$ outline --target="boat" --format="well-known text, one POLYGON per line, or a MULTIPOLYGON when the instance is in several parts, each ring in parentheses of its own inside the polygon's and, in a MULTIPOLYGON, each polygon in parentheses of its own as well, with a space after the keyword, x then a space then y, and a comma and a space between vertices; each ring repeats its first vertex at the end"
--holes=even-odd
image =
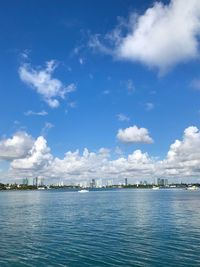
POLYGON ((80 193, 85 193, 89 192, 89 190, 83 189, 78 191, 80 193))
POLYGON ((39 187, 36 189, 41 190, 45 190, 47 188, 43 187, 39 187))
POLYGON ((199 187, 192 185, 194 186, 189 186, 185 189, 188 190, 197 190, 198 188, 199 187))
POLYGON ((157 186, 153 186, 152 189, 154 190, 158 190, 161 189, 157 186))

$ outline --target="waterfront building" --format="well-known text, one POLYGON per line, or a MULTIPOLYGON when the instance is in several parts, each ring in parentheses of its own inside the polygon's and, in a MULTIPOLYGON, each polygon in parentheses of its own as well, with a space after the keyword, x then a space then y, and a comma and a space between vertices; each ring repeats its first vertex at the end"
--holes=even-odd
POLYGON ((103 179, 100 179, 96 181, 96 187, 98 188, 102 188, 103 185, 102 180, 103 179))
POLYGON ((28 179, 26 178, 24 178, 22 182, 22 184, 27 186, 28 184, 28 179))
POLYGON ((96 186, 96 182, 95 179, 92 179, 91 184, 90 182, 90 187, 93 188, 97 187, 96 186))
POLYGON ((125 186, 128 186, 128 180, 129 179, 125 178, 125 186))
POLYGON ((44 178, 41 178, 40 181, 39 185, 40 183, 40 186, 44 186, 44 178))
POLYGON ((33 186, 39 187, 38 186, 38 177, 35 177, 33 180, 33 186))
POLYGON ((107 183, 108 188, 109 187, 113 186, 113 180, 108 180, 107 183))
POLYGON ((64 186, 64 182, 63 181, 59 181, 57 184, 57 186, 62 187, 64 186))
POLYGON ((168 179, 160 178, 158 178, 157 181, 157 185, 160 186, 167 186, 168 184, 168 179))

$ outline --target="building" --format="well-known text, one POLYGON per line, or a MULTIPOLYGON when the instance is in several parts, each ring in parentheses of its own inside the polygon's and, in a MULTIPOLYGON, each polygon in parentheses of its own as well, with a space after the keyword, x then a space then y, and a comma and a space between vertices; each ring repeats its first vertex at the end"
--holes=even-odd
POLYGON ((128 186, 128 180, 129 179, 125 178, 125 186, 128 186))
POLYGON ((160 186, 167 186, 168 184, 168 179, 158 178, 157 181, 157 185, 160 186))
POLYGON ((35 177, 33 180, 33 186, 34 186, 38 187, 39 183, 38 182, 38 177, 35 177))
POLYGON ((91 184, 90 182, 90 187, 93 188, 97 187, 96 186, 96 182, 95 179, 92 179, 91 184))
POLYGON ((98 188, 102 188, 103 186, 103 184, 102 179, 100 179, 96 181, 96 187, 98 188))
POLYGON ((24 178, 26 179, 23 179, 22 184, 27 186, 28 184, 28 178, 24 178))
POLYGON ((107 182, 107 186, 110 187, 114 186, 113 185, 113 180, 108 180, 107 182))
POLYGON ((64 186, 64 182, 63 181, 59 181, 57 184, 57 186, 62 187, 64 186))
POLYGON ((44 182, 44 178, 41 178, 40 180, 40 184, 39 182, 40 186, 44 186, 45 185, 44 182))

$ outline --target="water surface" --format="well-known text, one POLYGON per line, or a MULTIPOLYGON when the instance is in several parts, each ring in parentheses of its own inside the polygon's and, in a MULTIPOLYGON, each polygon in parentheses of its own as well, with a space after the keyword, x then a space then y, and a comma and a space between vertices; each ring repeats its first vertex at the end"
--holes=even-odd
POLYGON ((191 192, 184 190, 125 190, 99 191, 82 194, 75 192, 50 190, 46 191, 14 191, 0 192, 0 267, 18 267, 25 266, 36 267, 59 266, 74 267, 127 266, 150 266, 155 267, 160 266, 200 266, 200 191, 191 192))

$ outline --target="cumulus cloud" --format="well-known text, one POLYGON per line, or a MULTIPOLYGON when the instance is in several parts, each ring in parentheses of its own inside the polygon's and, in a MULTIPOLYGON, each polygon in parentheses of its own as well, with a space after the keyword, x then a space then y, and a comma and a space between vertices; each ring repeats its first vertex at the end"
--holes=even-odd
POLYGON ((148 153, 142 152, 139 148, 126 156, 121 153, 119 153, 116 159, 113 159, 111 152, 107 148, 102 148, 95 152, 91 152, 86 147, 81 154, 80 150, 66 152, 63 158, 53 157, 44 137, 40 136, 35 140, 25 133, 22 135, 31 140, 31 144, 24 150, 24 141, 19 142, 17 138, 12 138, 6 143, 3 139, 0 144, 1 158, 11 160, 9 173, 3 175, 16 178, 23 177, 32 177, 40 176, 50 180, 58 178, 68 181, 87 181, 93 178, 98 179, 114 179, 116 182, 125 177, 129 178, 131 182, 135 182, 139 179, 153 179, 157 177, 178 178, 191 178, 193 177, 200 178, 200 132, 198 128, 194 126, 190 126, 184 130, 182 139, 176 140, 171 145, 165 158, 161 160, 157 158, 151 157, 148 153))
POLYGON ((128 177, 133 178, 134 176, 141 177, 145 174, 145 177, 151 177, 154 169, 153 160, 149 157, 147 153, 143 153, 139 150, 135 151, 126 158, 120 157, 115 160, 109 160, 110 154, 107 149, 101 149, 96 153, 87 151, 89 149, 84 149, 82 155, 78 150, 74 152, 68 151, 63 159, 55 158, 51 165, 49 170, 49 174, 52 178, 61 177, 64 179, 70 179, 76 181, 80 181, 89 180, 93 178, 104 178, 102 179, 111 178, 116 178, 116 180, 119 178, 128 177))
POLYGON ((170 149, 167 156, 167 160, 170 161, 174 161, 178 159, 180 160, 182 158, 185 162, 186 157, 188 159, 194 159, 198 157, 196 156, 200 156, 200 133, 198 128, 194 126, 189 126, 191 127, 186 128, 184 132, 183 139, 182 141, 176 140, 170 147, 170 149))
POLYGON ((8 160, 12 160, 16 158, 24 157, 28 152, 31 148, 33 144, 33 138, 25 132, 18 132, 14 134, 13 137, 1 140, 0 143, 0 159, 8 160))
POLYGON ((86 147, 81 155, 78 149, 74 152, 70 151, 66 153, 64 158, 63 159, 55 158, 50 168, 50 172, 52 177, 59 177, 72 178, 75 180, 81 180, 85 179, 87 180, 92 178, 97 178, 101 177, 105 177, 106 173, 103 174, 104 171, 108 162, 109 154, 109 150, 102 148, 97 152, 96 153, 92 152, 90 152, 86 147))
POLYGON ((184 130, 183 141, 177 140, 171 145, 166 158, 167 159, 163 160, 161 164, 165 174, 169 175, 169 174, 173 175, 176 174, 176 176, 188 176, 192 175, 193 176, 197 175, 200 171, 200 132, 198 128, 194 126, 191 126, 184 130))
POLYGON ((19 73, 21 80, 34 89, 37 93, 41 95, 44 101, 52 108, 56 108, 60 105, 59 99, 64 99, 68 93, 75 91, 76 87, 73 83, 67 86, 64 85, 59 79, 55 78, 52 77, 53 74, 55 69, 56 69, 57 65, 56 61, 52 60, 51 61, 47 61, 46 64, 45 68, 38 67, 34 68, 29 64, 25 63, 21 65, 19 69, 19 73))
POLYGON ((117 135, 117 137, 121 142, 126 143, 144 143, 148 144, 153 143, 153 139, 149 136, 149 133, 147 129, 145 128, 138 128, 136 125, 134 126, 123 129, 119 129, 117 135))
POLYGON ((13 160, 11 163, 11 168, 15 169, 16 170, 34 170, 39 172, 40 169, 45 167, 49 165, 52 159, 52 155, 50 153, 50 149, 47 145, 47 142, 43 136, 39 136, 35 142, 34 143, 32 147, 29 151, 26 157, 18 159, 13 160))
POLYGON ((199 44, 198 39, 200 32, 200 4, 199 0, 181 1, 183 0, 172 0, 169 4, 165 5, 161 2, 156 2, 141 15, 136 14, 132 14, 125 26, 121 23, 110 33, 105 35, 102 42, 101 37, 103 36, 97 35, 93 36, 90 42, 90 47, 97 48, 102 52, 112 55, 120 59, 132 61, 137 61, 151 67, 157 67, 162 72, 179 63, 194 59, 199 57, 199 44))

